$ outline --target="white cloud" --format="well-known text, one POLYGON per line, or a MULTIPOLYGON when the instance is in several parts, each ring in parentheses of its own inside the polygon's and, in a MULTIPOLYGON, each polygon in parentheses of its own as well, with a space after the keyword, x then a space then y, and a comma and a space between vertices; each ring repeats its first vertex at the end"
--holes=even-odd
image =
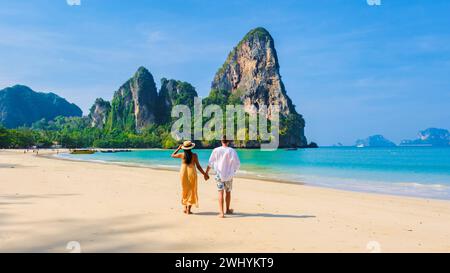
POLYGON ((67 4, 70 6, 80 6, 81 4, 81 0, 66 0, 67 4))

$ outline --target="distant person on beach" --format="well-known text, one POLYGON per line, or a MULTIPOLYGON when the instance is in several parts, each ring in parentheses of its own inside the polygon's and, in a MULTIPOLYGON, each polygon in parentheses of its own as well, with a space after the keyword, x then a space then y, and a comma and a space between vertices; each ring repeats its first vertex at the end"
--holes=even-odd
POLYGON ((184 214, 192 214, 191 208, 194 206, 198 207, 197 177, 197 168, 203 175, 205 180, 209 180, 209 177, 200 165, 197 154, 193 153, 192 150, 196 145, 190 141, 186 141, 176 149, 171 156, 173 158, 177 158, 182 159, 182 163, 180 171, 180 175, 182 186, 182 204, 184 208, 184 214), (185 152, 182 154, 177 154, 181 149, 185 152))
POLYGON ((217 184, 217 188, 219 192, 219 217, 224 218, 225 214, 233 214, 233 209, 230 208, 231 198, 231 194, 233 182, 233 178, 240 166, 240 161, 237 152, 233 148, 229 147, 229 142, 226 138, 226 136, 223 136, 221 142, 222 146, 214 149, 210 157, 206 173, 209 177, 209 172, 212 167, 216 171, 215 179, 217 184), (224 191, 226 194, 225 200, 226 204, 226 209, 224 214, 224 191))

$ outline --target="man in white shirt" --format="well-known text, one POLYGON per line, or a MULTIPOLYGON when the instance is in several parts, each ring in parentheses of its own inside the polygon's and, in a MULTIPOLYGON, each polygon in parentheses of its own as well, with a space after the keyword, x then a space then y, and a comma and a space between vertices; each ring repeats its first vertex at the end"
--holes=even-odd
POLYGON ((229 146, 229 142, 224 135, 221 141, 222 146, 214 149, 210 157, 206 173, 208 175, 211 168, 215 170, 216 174, 215 179, 217 183, 217 187, 219 192, 219 208, 220 212, 219 217, 224 218, 225 214, 232 214, 234 210, 230 209, 231 197, 233 178, 240 166, 240 161, 236 151, 229 146), (224 192, 226 192, 226 210, 224 214, 224 192))

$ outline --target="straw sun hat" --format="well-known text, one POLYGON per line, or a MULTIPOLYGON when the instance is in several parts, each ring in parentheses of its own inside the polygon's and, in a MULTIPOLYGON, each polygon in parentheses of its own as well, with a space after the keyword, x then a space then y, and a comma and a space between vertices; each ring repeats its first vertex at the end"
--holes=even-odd
POLYGON ((195 147, 195 143, 194 143, 190 141, 185 141, 182 146, 182 149, 185 150, 190 150, 194 148, 195 147))

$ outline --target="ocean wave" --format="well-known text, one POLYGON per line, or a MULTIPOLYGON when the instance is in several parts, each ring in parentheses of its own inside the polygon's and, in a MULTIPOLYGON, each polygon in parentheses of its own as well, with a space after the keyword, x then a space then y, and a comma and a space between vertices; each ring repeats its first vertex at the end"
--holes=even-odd
POLYGON ((384 194, 395 195, 409 196, 425 198, 442 199, 450 200, 450 185, 436 183, 430 184, 415 182, 393 182, 373 180, 355 179, 336 178, 312 176, 306 176, 304 179, 305 183, 309 185, 344 190, 384 194))
POLYGON ((449 185, 437 184, 426 184, 414 182, 403 182, 401 183, 393 183, 394 185, 410 187, 423 188, 438 189, 442 189, 442 190, 446 189, 450 189, 450 187, 449 185))
MULTIPOLYGON (((151 165, 149 166, 154 166, 158 168, 169 169, 178 169, 179 167, 180 166, 173 165, 157 164, 155 165, 151 165)), ((147 167, 150 165, 146 165, 147 167)))

